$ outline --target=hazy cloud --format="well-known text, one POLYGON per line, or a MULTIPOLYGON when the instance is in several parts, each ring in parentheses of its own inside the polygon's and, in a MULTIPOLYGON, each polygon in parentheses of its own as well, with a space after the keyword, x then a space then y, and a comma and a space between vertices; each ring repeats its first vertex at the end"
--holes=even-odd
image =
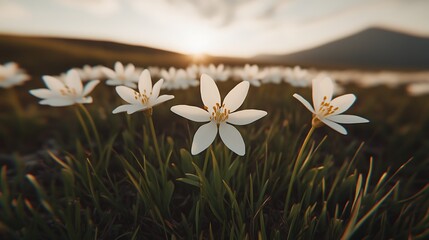
POLYGON ((137 43, 184 52, 204 52, 217 55, 251 56, 260 53, 288 53, 313 47, 352 34, 369 27, 378 26, 387 27, 415 34, 429 36, 429 16, 427 12, 429 0, 255 0, 36 0, 16 0, 0 0, 0 18, 23 16, 30 13, 20 8, 15 1, 30 9, 35 17, 33 26, 28 26, 28 21, 3 21, 3 29, 26 29, 21 31, 35 32, 34 26, 39 26, 38 31, 57 32, 78 36, 104 37, 120 41, 137 43), (62 14, 65 8, 76 9, 62 14), (61 21, 50 21, 57 18, 61 16, 61 21))
POLYGON ((22 5, 17 3, 12 0, 2 0, 4 1, 0 1, 0 19, 10 20, 27 18, 31 16, 31 14, 28 9, 27 9, 22 5))
POLYGON ((120 1, 116 0, 53 0, 64 5, 78 9, 80 9, 97 16, 107 16, 115 13, 119 11, 121 6, 120 1))

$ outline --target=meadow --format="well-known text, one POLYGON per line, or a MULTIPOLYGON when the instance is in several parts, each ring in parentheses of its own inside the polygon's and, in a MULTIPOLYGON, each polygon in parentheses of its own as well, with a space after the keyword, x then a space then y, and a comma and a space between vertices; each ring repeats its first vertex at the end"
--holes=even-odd
MULTIPOLYGON (((326 126, 316 128, 305 148, 301 148, 311 125, 312 114, 291 95, 298 93, 310 101, 312 95, 310 86, 302 88, 283 82, 277 84, 269 83, 256 87, 251 85, 247 97, 240 109, 259 109, 268 112, 266 116, 249 125, 237 127, 244 139, 247 152, 242 157, 229 150, 218 136, 208 149, 197 155, 191 155, 192 138, 200 125, 174 114, 170 109, 174 105, 184 104, 203 107, 199 85, 187 89, 161 90, 161 94, 170 94, 176 97, 153 108, 153 130, 147 112, 112 114, 112 110, 124 103, 113 88, 101 81, 91 94, 94 100, 91 104, 58 107, 42 106, 28 90, 44 87, 41 75, 59 73, 73 67, 79 67, 86 63, 81 59, 71 63, 61 62, 59 67, 53 68, 42 62, 22 64, 33 79, 20 86, 0 90, 0 124, 0 236, 6 239, 427 239, 429 235, 429 188, 427 175, 429 168, 429 95, 409 96, 404 86, 391 87, 382 85, 364 88, 351 82, 342 86, 344 93, 354 93, 357 97, 356 103, 346 112, 369 119, 370 123, 345 126, 349 134, 343 135, 326 126)), ((222 98, 240 82, 231 78, 226 81, 216 81, 222 98)), ((105 66, 112 67, 114 61, 106 60, 105 66)), ((159 78, 151 77, 155 83, 159 78)))

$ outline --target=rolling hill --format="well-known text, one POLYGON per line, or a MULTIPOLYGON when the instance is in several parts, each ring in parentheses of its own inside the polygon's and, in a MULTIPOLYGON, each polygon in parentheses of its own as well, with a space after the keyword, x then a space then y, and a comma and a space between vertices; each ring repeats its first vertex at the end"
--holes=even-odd
POLYGON ((57 74, 66 70, 72 67, 80 67, 86 64, 94 65, 101 64, 107 66, 113 66, 115 61, 121 61, 125 63, 133 63, 139 66, 158 65, 184 65, 191 60, 185 55, 176 53, 147 47, 129 45, 105 41, 84 40, 59 38, 37 37, 0 35, 0 62, 15 61, 17 62, 30 72, 34 74, 57 74))
POLYGON ((371 69, 395 69, 408 70, 429 69, 429 38, 419 37, 380 28, 370 28, 347 37, 310 49, 290 54, 278 55, 264 55, 256 56, 253 60, 269 62, 275 64, 295 64, 305 66, 314 66, 324 68, 348 68, 371 69))

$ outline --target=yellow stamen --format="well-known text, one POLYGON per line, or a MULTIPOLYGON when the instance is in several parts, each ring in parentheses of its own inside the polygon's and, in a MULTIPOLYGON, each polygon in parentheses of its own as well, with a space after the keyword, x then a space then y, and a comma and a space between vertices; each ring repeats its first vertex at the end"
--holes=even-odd
MULTIPOLYGON (((214 107, 213 105, 213 111, 211 114, 211 115, 210 119, 214 121, 218 124, 219 124, 226 121, 227 120, 230 113, 230 110, 226 109, 224 104, 222 105, 221 105, 218 103, 216 103, 214 107)), ((208 109, 205 105, 204 108, 204 109, 208 109)))
POLYGON ((77 94, 75 89, 73 88, 68 87, 70 86, 65 86, 65 88, 61 89, 60 92, 61 95, 65 96, 69 95, 67 96, 76 96, 77 94))
POLYGON ((330 102, 327 102, 327 96, 324 96, 319 108, 318 115, 322 117, 324 117, 332 114, 336 112, 339 108, 332 105, 331 104, 330 102))

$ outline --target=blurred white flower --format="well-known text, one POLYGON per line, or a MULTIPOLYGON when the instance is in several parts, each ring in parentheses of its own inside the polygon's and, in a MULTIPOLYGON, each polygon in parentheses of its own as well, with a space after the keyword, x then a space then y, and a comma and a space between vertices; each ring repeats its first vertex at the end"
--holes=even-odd
POLYGON ((42 77, 48 89, 38 89, 30 90, 30 93, 35 96, 42 99, 39 103, 42 105, 46 105, 55 106, 55 107, 72 105, 78 103, 84 104, 88 103, 92 103, 93 100, 92 97, 86 97, 95 87, 99 82, 99 80, 93 80, 89 82, 83 88, 82 82, 77 71, 72 69, 67 72, 64 82, 54 77, 50 76, 44 76, 42 77))
POLYGON ((246 64, 243 69, 239 69, 238 73, 237 73, 241 80, 246 81, 253 85, 254 86, 258 87, 261 86, 260 78, 261 78, 258 65, 252 65, 246 64))
POLYGON ((197 79, 197 76, 201 74, 200 71, 201 67, 195 64, 192 64, 190 65, 185 69, 187 70, 185 70, 188 75, 189 78, 193 79, 197 79))
POLYGON ((356 99, 355 94, 346 94, 332 99, 334 88, 334 84, 331 78, 327 77, 317 78, 313 79, 312 86, 313 106, 301 96, 295 93, 293 96, 301 102, 307 109, 313 113, 312 123, 313 127, 319 127, 323 125, 323 123, 342 134, 346 135, 347 133, 346 129, 337 123, 346 124, 365 123, 370 122, 366 119, 358 116, 341 114, 347 110, 352 105, 356 99))
POLYGON ((291 85, 295 87, 308 87, 310 84, 311 80, 311 76, 307 70, 302 68, 298 66, 293 67, 295 68, 286 68, 284 72, 285 76, 284 80, 291 85))
POLYGON ((408 93, 412 96, 418 96, 422 95, 429 94, 429 82, 421 82, 417 83, 413 83, 408 85, 406 89, 408 93))
POLYGON ((106 76, 108 80, 106 82, 107 85, 115 86, 122 85, 127 86, 132 88, 136 88, 137 86, 136 82, 138 82, 139 76, 139 72, 137 72, 134 65, 130 63, 125 66, 120 62, 116 62, 114 66, 114 70, 111 69, 103 66, 102 70, 106 76))
POLYGON ((283 78, 283 71, 284 71, 282 67, 275 66, 273 67, 266 67, 262 70, 260 74, 262 83, 270 83, 279 84, 282 82, 283 78))
POLYGON ((103 67, 99 65, 95 66, 85 65, 81 68, 75 68, 78 72, 82 81, 98 80, 101 79, 105 78, 105 75, 102 69, 103 67))
POLYGON ((183 69, 177 69, 173 67, 170 67, 168 71, 164 69, 161 69, 160 75, 165 81, 162 87, 164 89, 170 90, 175 89, 186 89, 192 86, 196 86, 200 83, 194 78, 196 77, 191 71, 191 74, 183 69))
POLYGON ((153 78, 161 78, 161 74, 160 76, 161 69, 157 66, 149 66, 147 69, 149 70, 150 74, 153 78))
POLYGON ((190 152, 194 155, 198 154, 211 145, 217 135, 218 129, 220 137, 227 147, 237 154, 241 156, 245 155, 245 146, 244 141, 239 131, 230 124, 241 125, 245 125, 254 122, 268 114, 264 111, 251 109, 234 112, 240 107, 246 98, 249 87, 249 82, 243 81, 233 88, 226 96, 222 104, 220 94, 215 82, 210 76, 203 74, 201 77, 200 91, 202 100, 204 104, 204 109, 193 106, 185 105, 180 105, 174 106, 170 109, 175 113, 190 120, 197 122, 208 122, 200 127, 195 134, 190 152))
POLYGON ((120 86, 116 87, 116 90, 119 96, 129 104, 122 105, 114 109, 112 113, 127 112, 129 115, 137 111, 142 111, 150 109, 155 106, 169 100, 173 99, 175 97, 172 95, 163 95, 159 96, 160 90, 163 83, 163 79, 160 79, 152 88, 152 83, 150 74, 149 70, 145 69, 141 74, 139 79, 138 86, 139 92, 136 91, 128 87, 120 86))
POLYGON ((20 85, 24 82, 30 79, 30 77, 23 71, 25 70, 20 69, 17 63, 13 62, 10 62, 3 65, 0 65, 0 87, 3 88, 9 88, 16 85, 20 85))
POLYGON ((226 81, 230 76, 231 72, 228 68, 227 70, 223 64, 219 64, 217 67, 213 64, 209 64, 208 66, 200 66, 200 71, 202 75, 204 73, 210 76, 216 81, 226 81))
POLYGON ((66 79, 67 73, 61 73, 58 75, 50 76, 56 78, 58 80, 62 81, 64 84, 66 79))

